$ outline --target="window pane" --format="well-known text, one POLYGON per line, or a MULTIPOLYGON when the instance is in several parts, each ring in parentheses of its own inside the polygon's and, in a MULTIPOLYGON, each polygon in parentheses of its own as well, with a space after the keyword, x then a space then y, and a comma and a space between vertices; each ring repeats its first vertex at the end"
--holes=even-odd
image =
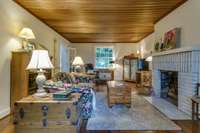
POLYGON ((100 49, 98 48, 96 48, 96 52, 100 52, 100 49))
POLYGON ((99 68, 103 68, 110 67, 111 66, 110 62, 112 61, 113 51, 113 49, 111 48, 96 48, 96 67, 99 68))
POLYGON ((98 51, 96 54, 96 57, 100 57, 100 53, 98 51))

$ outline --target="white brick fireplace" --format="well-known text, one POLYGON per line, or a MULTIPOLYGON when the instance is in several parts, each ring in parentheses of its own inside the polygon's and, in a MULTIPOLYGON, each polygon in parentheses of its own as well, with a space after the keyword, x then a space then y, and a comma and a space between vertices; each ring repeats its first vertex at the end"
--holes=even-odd
POLYGON ((160 97, 161 91, 161 78, 160 73, 161 75, 161 70, 170 71, 174 71, 178 72, 178 109, 179 109, 188 114, 191 115, 191 102, 190 98, 195 94, 196 83, 198 83, 200 78, 199 79, 200 67, 200 49, 198 48, 178 48, 180 49, 176 49, 158 53, 153 55, 153 59, 152 64, 153 65, 152 70, 153 88, 156 96, 160 97))

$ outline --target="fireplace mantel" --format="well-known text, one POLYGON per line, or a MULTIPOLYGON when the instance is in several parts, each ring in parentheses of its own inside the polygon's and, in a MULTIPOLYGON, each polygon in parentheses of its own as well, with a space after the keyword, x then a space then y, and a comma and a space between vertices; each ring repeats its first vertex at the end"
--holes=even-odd
POLYGON ((184 48, 178 48, 166 51, 155 53, 152 54, 153 58, 155 56, 159 56, 172 54, 186 52, 191 52, 200 51, 200 47, 186 47, 184 48))
POLYGON ((158 53, 154 54, 153 55, 153 59, 152 64, 154 71, 155 69, 164 70, 168 70, 181 72, 194 73, 199 73, 200 71, 200 48, 177 48, 179 49, 175 49, 158 53))

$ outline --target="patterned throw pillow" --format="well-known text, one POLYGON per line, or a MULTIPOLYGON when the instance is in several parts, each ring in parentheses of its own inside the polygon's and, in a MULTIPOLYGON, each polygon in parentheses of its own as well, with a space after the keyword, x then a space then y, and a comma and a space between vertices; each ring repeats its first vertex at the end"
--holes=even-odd
POLYGON ((56 73, 53 79, 55 81, 62 81, 64 83, 74 84, 79 83, 94 83, 95 81, 95 79, 87 75, 80 74, 70 73, 63 72, 59 72, 57 73, 56 73))
POLYGON ((70 77, 72 84, 75 84, 76 83, 76 79, 74 75, 72 73, 68 74, 70 75, 70 77))
POLYGON ((71 79, 68 73, 63 72, 59 72, 57 73, 56 73, 53 79, 55 80, 53 81, 62 81, 64 83, 72 83, 71 79))

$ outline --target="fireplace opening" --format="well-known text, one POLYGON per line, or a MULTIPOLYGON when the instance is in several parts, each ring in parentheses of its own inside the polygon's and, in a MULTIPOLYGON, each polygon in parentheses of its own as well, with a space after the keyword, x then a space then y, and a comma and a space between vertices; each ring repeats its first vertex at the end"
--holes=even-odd
POLYGON ((161 71, 161 98, 163 98, 175 105, 178 106, 178 72, 172 71, 161 71))

